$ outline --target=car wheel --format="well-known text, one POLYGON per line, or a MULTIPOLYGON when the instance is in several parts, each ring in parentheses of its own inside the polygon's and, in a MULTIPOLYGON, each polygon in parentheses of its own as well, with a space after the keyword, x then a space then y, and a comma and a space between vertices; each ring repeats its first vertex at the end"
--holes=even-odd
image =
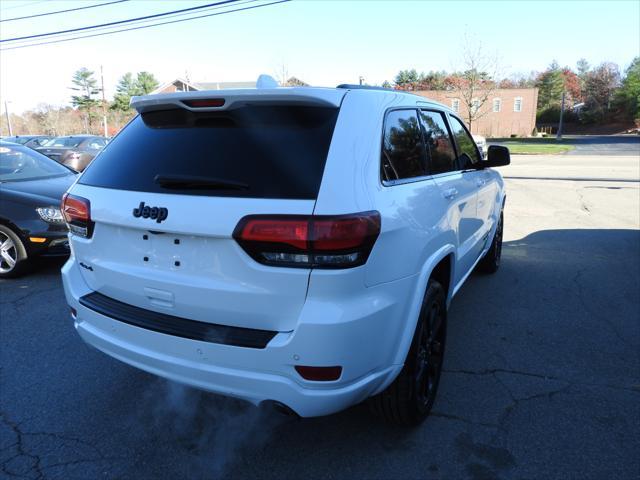
POLYGON ((388 388, 370 400, 370 405, 374 413, 395 424, 409 426, 418 425, 427 417, 434 403, 441 374, 446 336, 446 297, 444 289, 437 281, 430 279, 410 349, 400 374, 388 388))
POLYGON ((28 261, 26 249, 23 243, 17 235, 9 228, 0 224, 0 278, 10 278, 18 276, 24 273, 27 268, 28 261))
POLYGON ((489 274, 495 273, 500 267, 503 238, 503 213, 501 212, 492 243, 489 249, 478 265, 478 271, 489 274))

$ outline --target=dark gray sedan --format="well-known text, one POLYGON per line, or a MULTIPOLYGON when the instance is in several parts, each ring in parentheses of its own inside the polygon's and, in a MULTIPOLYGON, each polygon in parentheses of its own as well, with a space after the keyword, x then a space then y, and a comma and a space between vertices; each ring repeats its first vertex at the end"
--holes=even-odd
POLYGON ((27 147, 2 141, 0 145, 0 279, 19 275, 27 270, 31 260, 38 256, 64 256, 69 254, 67 230, 60 208, 62 196, 78 176, 69 168, 65 167, 27 147))
POLYGON ((99 136, 87 135, 74 135, 54 138, 42 147, 35 149, 39 152, 77 171, 83 171, 86 167, 93 159, 107 144, 107 138, 99 136))

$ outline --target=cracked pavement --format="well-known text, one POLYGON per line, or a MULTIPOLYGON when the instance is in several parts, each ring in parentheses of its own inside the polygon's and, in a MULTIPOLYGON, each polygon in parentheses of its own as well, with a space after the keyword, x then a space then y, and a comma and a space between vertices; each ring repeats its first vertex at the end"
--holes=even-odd
POLYGON ((513 165, 503 169, 508 188, 503 265, 495 276, 472 275, 451 304, 443 376, 433 413, 419 429, 402 429, 383 424, 360 405, 332 417, 298 420, 170 383, 120 363, 81 343, 68 314, 58 272, 62 262, 44 261, 33 275, 0 284, 0 477, 36 479, 145 478, 302 478, 553 479, 640 478, 640 283, 640 150, 637 157, 569 156, 514 157, 513 165), (571 177, 620 179, 616 181, 567 181, 571 177))

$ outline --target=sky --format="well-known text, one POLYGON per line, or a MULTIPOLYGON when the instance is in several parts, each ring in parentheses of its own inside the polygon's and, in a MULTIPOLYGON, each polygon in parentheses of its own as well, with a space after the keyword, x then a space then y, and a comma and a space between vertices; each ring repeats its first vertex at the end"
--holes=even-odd
MULTIPOLYGON (((380 84, 386 80, 392 81, 399 70, 415 68, 419 71, 452 70, 459 66, 465 37, 498 58, 503 76, 544 70, 555 58, 559 64, 573 67, 581 56, 596 65, 605 61, 616 62, 623 70, 640 51, 640 0, 618 1, 383 1, 294 0, 284 3, 180 23, 50 45, 0 51, 0 102, 9 102, 9 110, 18 113, 42 103, 67 105, 72 92, 69 88, 74 71, 83 66, 97 72, 103 67, 106 97, 111 98, 118 80, 125 72, 150 71, 162 82, 186 76, 193 81, 253 81, 262 73, 280 75, 284 67, 287 73, 315 86, 335 86, 341 83, 357 83, 361 75, 368 84, 380 84)), ((207 4, 215 0, 130 0, 119 4, 38 18, 0 23, 0 39, 76 28, 207 4)), ((0 20, 100 3, 107 0, 0 0, 0 20)), ((258 0, 253 6, 270 0, 258 0)))

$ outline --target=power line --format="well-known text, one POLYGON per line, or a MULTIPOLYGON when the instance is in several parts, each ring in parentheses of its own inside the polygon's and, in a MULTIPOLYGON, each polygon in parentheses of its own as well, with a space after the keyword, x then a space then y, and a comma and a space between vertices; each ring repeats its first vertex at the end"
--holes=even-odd
POLYGON ((29 6, 36 5, 34 4, 46 3, 44 2, 48 0, 38 0, 40 1, 36 1, 25 4, 16 5, 8 7, 4 7, 0 10, 10 10, 19 8, 23 8, 29 6))
POLYGON ((241 11, 253 9, 288 2, 292 0, 277 0, 269 3, 234 9, 205 15, 201 15, 189 18, 176 20, 154 24, 128 28, 106 32, 94 34, 79 36, 71 38, 55 40, 5 48, 0 49, 0 51, 12 50, 36 46, 59 43, 81 39, 95 37, 129 31, 149 28, 157 26, 182 22, 208 17, 215 16, 241 11))
MULTIPOLYGON (((17 45, 23 44, 26 46, 35 45, 32 40, 16 40, 9 45, 13 48, 17 45)), ((74 36, 74 34, 56 34, 51 37, 59 37, 63 40, 66 36, 70 39, 81 38, 86 38, 82 35, 74 36)), ((173 18, 182 17, 190 15, 194 15, 194 12, 184 12, 182 13, 172 14, 167 16, 166 18, 173 18)), ((266 1, 264 0, 237 0, 237 2, 234 6, 244 5, 250 3, 254 3, 260 1, 266 1)), ((216 10, 229 7, 226 5, 221 5, 220 6, 208 7, 201 12, 216 10)), ((154 22, 158 21, 155 19, 147 19, 134 22, 131 23, 134 25, 154 22)), ((92 31, 113 30, 115 32, 112 27, 97 27, 92 31)), ((54 40, 58 40, 58 38, 54 38, 54 40)), ((7 49, 9 49, 7 45, 7 49)))
MULTIPOLYGON (((28 40, 21 40, 13 42, 0 49, 0 51, 24 47, 49 44, 74 40, 76 39, 89 38, 96 36, 106 35, 112 33, 124 32, 135 29, 140 25, 146 24, 150 27, 157 24, 161 25, 173 22, 158 22, 158 19, 147 19, 134 22, 127 28, 121 29, 114 28, 113 26, 107 27, 99 27, 85 34, 60 34, 47 38, 47 41, 34 43, 34 39, 28 40), (103 31, 105 33, 94 33, 103 31)), ((209 7, 199 12, 186 12, 168 15, 165 19, 171 19, 180 17, 191 16, 184 21, 199 17, 196 15, 210 11, 223 9, 231 7, 228 5, 218 5, 220 6, 209 7)), ((266 0, 234 0, 233 8, 251 3, 268 1, 266 0)))
POLYGON ((21 17, 8 18, 0 21, 0 23, 5 22, 12 22, 16 20, 25 20, 28 18, 45 17, 48 15, 56 15, 60 13, 74 12, 78 10, 85 10, 88 8, 104 7, 106 5, 112 5, 116 3, 128 2, 130 0, 117 0, 112 2, 100 3, 96 5, 87 5, 83 7, 69 8, 65 10, 58 10, 54 12, 38 13, 34 15, 28 15, 21 17))
POLYGON ((99 4, 73 8, 69 9, 56 11, 37 14, 0 20, 0 23, 33 18, 51 15, 70 12, 98 7, 125 2, 130 0, 117 0, 99 4))
POLYGON ((107 26, 111 26, 129 23, 142 20, 161 17, 177 13, 200 10, 204 8, 225 4, 233 3, 238 0, 224 0, 218 2, 184 9, 172 11, 140 17, 101 24, 59 31, 13 38, 0 40, 0 43, 21 40, 44 37, 54 35, 88 30, 107 26))

